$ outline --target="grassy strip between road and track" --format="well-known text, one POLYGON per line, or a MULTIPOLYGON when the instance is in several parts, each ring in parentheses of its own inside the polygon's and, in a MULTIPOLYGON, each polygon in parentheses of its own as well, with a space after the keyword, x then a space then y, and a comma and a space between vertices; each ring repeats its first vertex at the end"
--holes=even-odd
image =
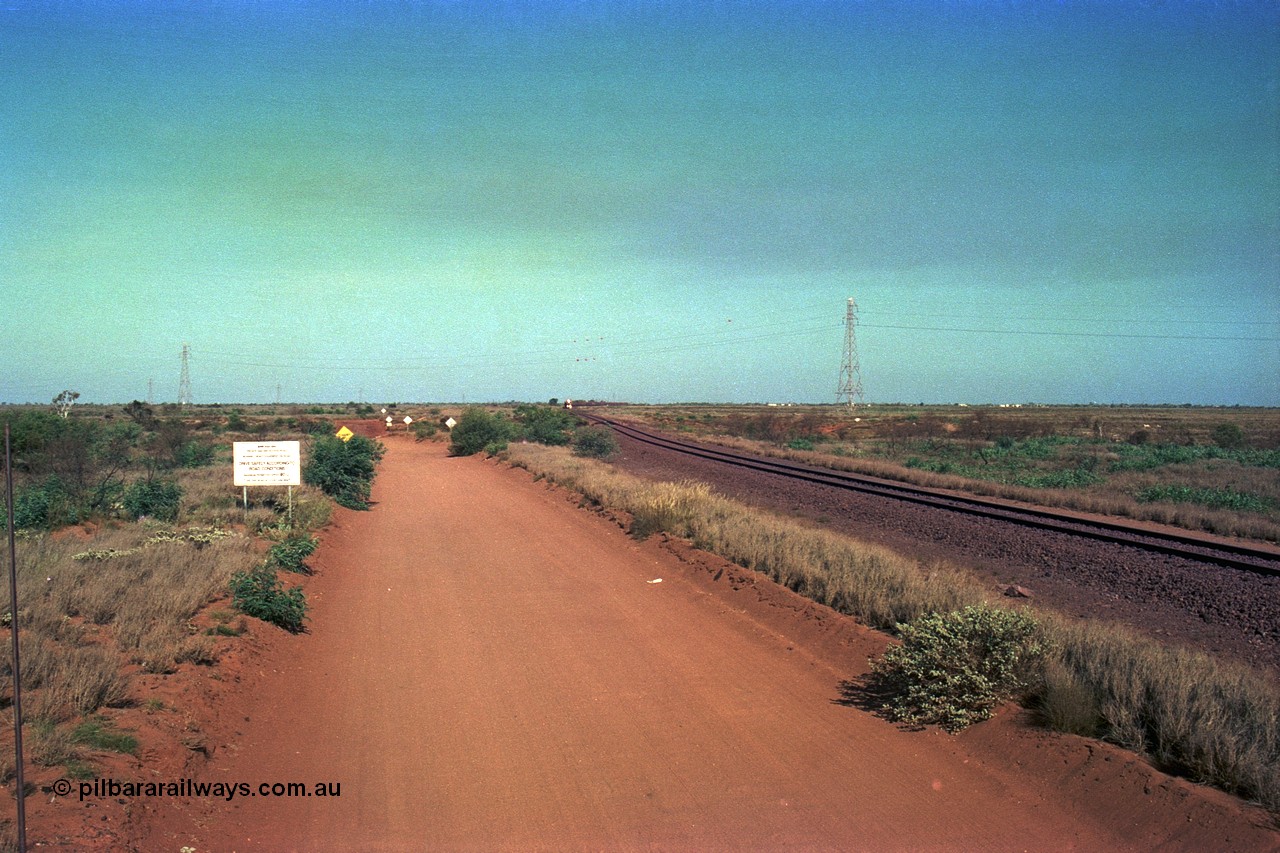
MULTIPOLYGON (((1044 675, 1023 698, 1045 724, 1061 731, 1105 739, 1149 757, 1160 768, 1221 789, 1280 813, 1280 687, 1270 675, 1193 651, 1165 646, 1120 627, 1077 621, 1042 612, 1037 615, 1050 654, 1044 675)), ((762 573, 778 583, 875 628, 896 634, 900 625, 930 613, 948 613, 970 605, 996 606, 985 588, 963 570, 944 564, 922 564, 880 547, 805 526, 725 499, 700 482, 651 482, 619 472, 606 464, 573 456, 565 449, 530 445, 512 446, 504 457, 511 463, 582 494, 592 504, 631 515, 631 534, 641 537, 661 531, 690 540, 695 546, 762 573)))

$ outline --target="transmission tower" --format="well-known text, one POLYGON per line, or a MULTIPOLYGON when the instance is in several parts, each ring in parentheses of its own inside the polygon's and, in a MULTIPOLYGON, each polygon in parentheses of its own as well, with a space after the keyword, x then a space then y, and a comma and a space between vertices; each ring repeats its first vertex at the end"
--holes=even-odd
POLYGON ((845 331, 844 350, 837 394, 837 404, 845 402, 852 408, 862 402, 863 392, 856 341, 857 308, 854 298, 848 298, 845 322, 845 331))
POLYGON ((192 401, 191 385, 189 371, 189 345, 184 343, 182 347, 181 356, 181 367, 179 387, 179 406, 185 406, 190 405, 192 401))

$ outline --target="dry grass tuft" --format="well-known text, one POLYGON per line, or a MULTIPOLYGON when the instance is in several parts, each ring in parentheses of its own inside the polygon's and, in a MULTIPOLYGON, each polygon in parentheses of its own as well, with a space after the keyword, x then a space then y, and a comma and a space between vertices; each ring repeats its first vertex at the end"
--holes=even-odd
POLYGON ((703 483, 653 483, 619 473, 606 464, 570 455, 562 449, 529 444, 511 447, 508 458, 514 463, 580 492, 591 502, 631 514, 633 534, 644 536, 660 531, 689 539, 697 546, 759 572, 796 591, 873 626, 888 629, 928 612, 943 612, 986 601, 986 592, 969 576, 945 564, 924 565, 885 549, 756 511, 720 496, 703 483))
POLYGON ((1041 699, 1042 712, 1050 719, 1079 719, 1082 709, 1097 709, 1096 734, 1149 757, 1162 768, 1262 803, 1272 810, 1280 810, 1280 687, 1272 677, 1251 668, 1184 649, 1166 647, 1118 626, 1050 619, 1049 636, 1059 652, 1063 679, 1073 686, 1052 683, 1041 699))

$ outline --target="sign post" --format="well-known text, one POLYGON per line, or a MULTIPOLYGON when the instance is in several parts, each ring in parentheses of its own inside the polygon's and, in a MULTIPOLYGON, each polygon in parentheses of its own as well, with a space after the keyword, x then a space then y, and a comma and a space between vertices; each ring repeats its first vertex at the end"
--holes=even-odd
POLYGON ((301 484, 300 465, 300 441, 278 441, 274 442, 233 442, 233 459, 234 485, 243 487, 245 515, 248 511, 247 490, 249 486, 277 486, 284 485, 288 487, 289 521, 292 526, 292 487, 301 484))
POLYGON ((14 735, 18 850, 26 851, 24 756, 22 732, 23 722, 19 633, 17 573, 15 539, 14 499, 10 424, 6 421, 4 430, 5 476, 5 495, 7 519, 10 604, 9 618, 11 632, 13 688, 14 735))

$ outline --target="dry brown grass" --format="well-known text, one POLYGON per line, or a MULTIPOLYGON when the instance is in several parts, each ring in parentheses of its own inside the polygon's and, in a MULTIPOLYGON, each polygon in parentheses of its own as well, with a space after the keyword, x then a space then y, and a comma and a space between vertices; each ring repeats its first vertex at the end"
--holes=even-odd
MULTIPOLYGON (((17 549, 25 729, 32 761, 48 766, 77 761, 81 753, 71 739, 70 724, 100 709, 128 703, 132 681, 123 668, 125 661, 139 664, 146 672, 170 672, 183 662, 209 663, 217 657, 213 639, 193 635, 188 623, 199 610, 226 593, 231 574, 262 561, 252 539, 202 528, 176 529, 138 523, 100 529, 90 537, 77 532, 26 537, 17 549)), ((12 668, 6 655, 0 667, 4 681, 0 703, 12 703, 12 668)), ((13 767, 12 744, 0 747, 0 772, 13 767)))
MULTIPOLYGON (((1043 721, 1061 731, 1106 738, 1152 758, 1159 766, 1255 801, 1280 813, 1280 685, 1267 674, 1188 651, 1168 648, 1125 629, 1045 615, 1045 636, 1054 650, 1043 683, 1034 698, 1043 721)), ((521 444, 507 451, 508 461, 584 494, 586 501, 633 516, 633 531, 643 536, 661 529, 763 574, 800 593, 875 627, 890 630, 925 613, 946 613, 985 600, 984 590, 966 573, 948 565, 925 566, 881 548, 764 513, 723 498, 701 483, 653 483, 620 473, 603 463, 575 457, 563 449, 521 444)))
POLYGON ((509 449, 509 460, 578 491, 597 504, 630 514, 633 532, 643 536, 659 530, 690 539, 695 545, 762 573, 792 589, 873 626, 890 629, 925 612, 948 610, 987 600, 984 590, 969 576, 946 564, 924 565, 878 546, 807 527, 797 522, 761 513, 718 495, 703 483, 653 483, 618 473, 607 464, 570 455, 565 449, 523 444, 509 449))
POLYGON ((1250 668, 1184 649, 1167 647, 1117 626, 1050 618, 1046 630, 1059 655, 1060 677, 1050 681, 1040 700, 1047 719, 1081 724, 1082 732, 1071 725, 1066 730, 1103 737, 1149 757, 1162 768, 1256 801, 1275 811, 1280 811, 1280 687, 1274 678, 1250 668))
MULTIPOLYGON (((287 525, 288 489, 284 487, 253 488, 249 490, 250 507, 247 514, 242 506, 243 490, 232 485, 232 478, 225 466, 178 471, 178 481, 183 490, 182 509, 179 524, 218 527, 242 526, 256 533, 265 533, 287 525)), ((318 488, 303 485, 293 487, 293 528, 304 530, 318 529, 328 524, 333 504, 318 488)))

